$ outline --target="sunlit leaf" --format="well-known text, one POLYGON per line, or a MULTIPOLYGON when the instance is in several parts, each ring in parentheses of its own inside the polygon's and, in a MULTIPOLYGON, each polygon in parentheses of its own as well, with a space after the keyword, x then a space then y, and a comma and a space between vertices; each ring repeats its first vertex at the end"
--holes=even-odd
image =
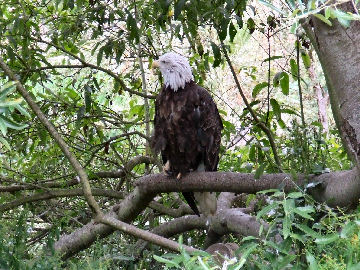
POLYGON ((306 259, 309 264, 309 270, 318 270, 319 268, 317 262, 315 258, 311 253, 307 252, 306 255, 306 259))
POLYGON ((317 237, 314 242, 320 245, 324 245, 337 241, 339 238, 339 234, 335 233, 335 234, 326 235, 326 236, 317 237))
POLYGON ((321 14, 319 13, 313 15, 322 21, 330 26, 332 26, 332 25, 331 21, 321 14))
POLYGON ((269 212, 274 209, 277 209, 279 204, 278 202, 275 202, 263 208, 257 213, 256 218, 258 219, 260 218, 269 212))
POLYGON ((290 62, 291 74, 293 78, 293 79, 297 80, 298 74, 298 66, 295 59, 290 59, 290 62))
POLYGON ((257 84, 254 88, 252 92, 252 97, 254 98, 259 94, 261 90, 269 85, 267 82, 264 82, 257 84))

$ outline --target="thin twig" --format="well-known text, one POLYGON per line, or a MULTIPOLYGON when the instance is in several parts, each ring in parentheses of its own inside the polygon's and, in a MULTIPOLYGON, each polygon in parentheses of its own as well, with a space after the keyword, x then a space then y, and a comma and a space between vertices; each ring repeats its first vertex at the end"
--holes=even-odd
POLYGON ((121 221, 111 217, 101 217, 98 221, 102 223, 110 226, 116 229, 136 237, 155 244, 167 249, 178 252, 179 252, 182 246, 187 252, 192 253, 197 251, 199 252, 201 251, 197 249, 189 246, 184 245, 180 245, 180 244, 172 240, 168 239, 147 231, 138 228, 134 226, 121 221))

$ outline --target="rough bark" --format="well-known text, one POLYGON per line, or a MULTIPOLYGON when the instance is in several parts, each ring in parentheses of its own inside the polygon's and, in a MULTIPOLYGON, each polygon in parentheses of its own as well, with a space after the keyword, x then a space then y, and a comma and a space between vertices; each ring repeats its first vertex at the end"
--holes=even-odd
MULTIPOLYGON (((360 71, 360 21, 353 21, 348 28, 344 28, 337 20, 332 20, 332 27, 315 18, 312 18, 313 28, 308 24, 303 25, 316 50, 324 72, 329 92, 330 100, 332 109, 336 123, 341 135, 343 142, 348 154, 358 168, 360 168, 360 71)), ((338 6, 344 11, 355 12, 352 4, 348 2, 338 6)))
MULTIPOLYGON (((158 193, 167 192, 200 191, 212 191, 242 193, 255 193, 262 190, 274 188, 282 188, 287 192, 295 190, 300 186, 304 186, 308 182, 320 183, 317 187, 315 194, 318 200, 327 202, 333 206, 347 206, 357 203, 360 196, 360 182, 355 170, 324 174, 317 176, 312 175, 307 178, 300 174, 295 181, 289 174, 270 174, 264 175, 259 179, 254 179, 254 174, 246 174, 226 172, 202 172, 192 173, 186 176, 179 181, 170 178, 164 175, 158 174, 145 176, 136 182, 136 188, 118 205, 107 216, 127 222, 133 221, 158 193)), ((66 258, 88 247, 98 239, 108 236, 114 231, 111 227, 101 224, 97 224, 92 221, 90 223, 68 235, 63 235, 55 244, 55 250, 60 253, 66 258)), ((243 216, 236 217, 239 220, 244 218, 252 222, 251 216, 243 216)), ((226 226, 231 229, 235 223, 230 220, 226 226)))

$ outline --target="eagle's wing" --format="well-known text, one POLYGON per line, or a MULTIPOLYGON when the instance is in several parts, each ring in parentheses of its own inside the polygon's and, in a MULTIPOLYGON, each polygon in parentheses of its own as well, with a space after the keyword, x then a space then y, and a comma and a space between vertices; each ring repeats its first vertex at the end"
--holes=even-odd
MULTIPOLYGON (((154 133, 151 139, 151 143, 150 144, 155 153, 158 153, 166 148, 167 142, 167 141, 164 135, 165 134, 164 129, 165 126, 161 117, 160 116, 160 100, 162 92, 161 91, 155 101, 155 106, 154 127, 154 133)), ((163 160, 163 161, 165 165, 166 160, 163 160)))
POLYGON ((221 131, 223 128, 222 122, 216 105, 211 96, 204 88, 198 87, 198 91, 200 98, 200 116, 199 125, 202 133, 200 140, 201 143, 205 149, 204 162, 205 167, 205 171, 216 171, 219 160, 219 154, 221 142, 221 131))

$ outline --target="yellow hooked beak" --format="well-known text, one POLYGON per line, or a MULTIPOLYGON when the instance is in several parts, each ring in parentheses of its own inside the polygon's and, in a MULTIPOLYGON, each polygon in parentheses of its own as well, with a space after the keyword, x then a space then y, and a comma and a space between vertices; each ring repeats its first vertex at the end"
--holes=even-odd
POLYGON ((159 62, 158 60, 157 60, 153 62, 151 67, 152 69, 159 68, 160 67, 159 62))

